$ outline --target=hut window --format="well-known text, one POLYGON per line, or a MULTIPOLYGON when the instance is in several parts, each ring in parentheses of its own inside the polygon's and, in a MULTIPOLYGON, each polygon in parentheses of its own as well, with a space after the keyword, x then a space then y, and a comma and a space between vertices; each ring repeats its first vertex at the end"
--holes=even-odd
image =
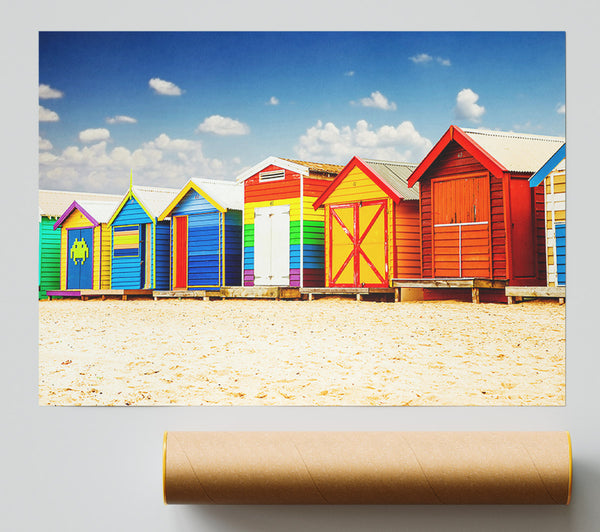
POLYGON ((285 170, 276 170, 278 171, 259 172, 259 182, 271 181, 278 180, 283 180, 285 177, 285 170))

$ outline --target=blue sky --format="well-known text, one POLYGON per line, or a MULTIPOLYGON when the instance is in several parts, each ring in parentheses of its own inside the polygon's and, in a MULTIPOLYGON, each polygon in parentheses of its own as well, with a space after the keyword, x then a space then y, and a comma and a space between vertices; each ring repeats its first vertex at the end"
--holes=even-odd
POLYGON ((219 32, 166 33, 40 32, 39 37, 39 163, 41 188, 122 193, 127 187, 131 168, 135 183, 179 188, 191 177, 232 178, 270 155, 312 161, 345 164, 353 155, 418 163, 450 125, 563 136, 565 132, 565 34, 561 32, 416 32, 249 33, 219 32))

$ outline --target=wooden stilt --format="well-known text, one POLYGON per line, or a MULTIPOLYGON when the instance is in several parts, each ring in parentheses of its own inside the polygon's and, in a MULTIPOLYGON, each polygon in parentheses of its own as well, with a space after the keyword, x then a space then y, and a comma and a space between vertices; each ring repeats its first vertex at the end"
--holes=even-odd
POLYGON ((472 302, 475 303, 480 303, 480 299, 479 288, 474 287, 473 289, 472 287, 472 302))

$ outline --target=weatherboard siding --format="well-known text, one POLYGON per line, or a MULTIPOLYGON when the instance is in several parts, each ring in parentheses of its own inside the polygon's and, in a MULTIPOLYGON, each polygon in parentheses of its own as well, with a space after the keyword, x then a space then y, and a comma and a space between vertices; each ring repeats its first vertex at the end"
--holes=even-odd
POLYGON ((61 229, 54 230, 53 227, 55 220, 44 216, 40 219, 39 226, 39 298, 45 298, 47 290, 60 290, 61 239, 61 229))

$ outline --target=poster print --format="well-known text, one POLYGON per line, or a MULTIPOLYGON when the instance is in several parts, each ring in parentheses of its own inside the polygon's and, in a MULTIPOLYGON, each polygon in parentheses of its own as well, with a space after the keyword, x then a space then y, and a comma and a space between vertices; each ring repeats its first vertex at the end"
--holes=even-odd
POLYGON ((565 403, 565 34, 561 32, 425 33, 385 32, 285 33, 41 32, 39 36, 39 111, 40 295, 39 403, 47 405, 559 405, 565 403))

